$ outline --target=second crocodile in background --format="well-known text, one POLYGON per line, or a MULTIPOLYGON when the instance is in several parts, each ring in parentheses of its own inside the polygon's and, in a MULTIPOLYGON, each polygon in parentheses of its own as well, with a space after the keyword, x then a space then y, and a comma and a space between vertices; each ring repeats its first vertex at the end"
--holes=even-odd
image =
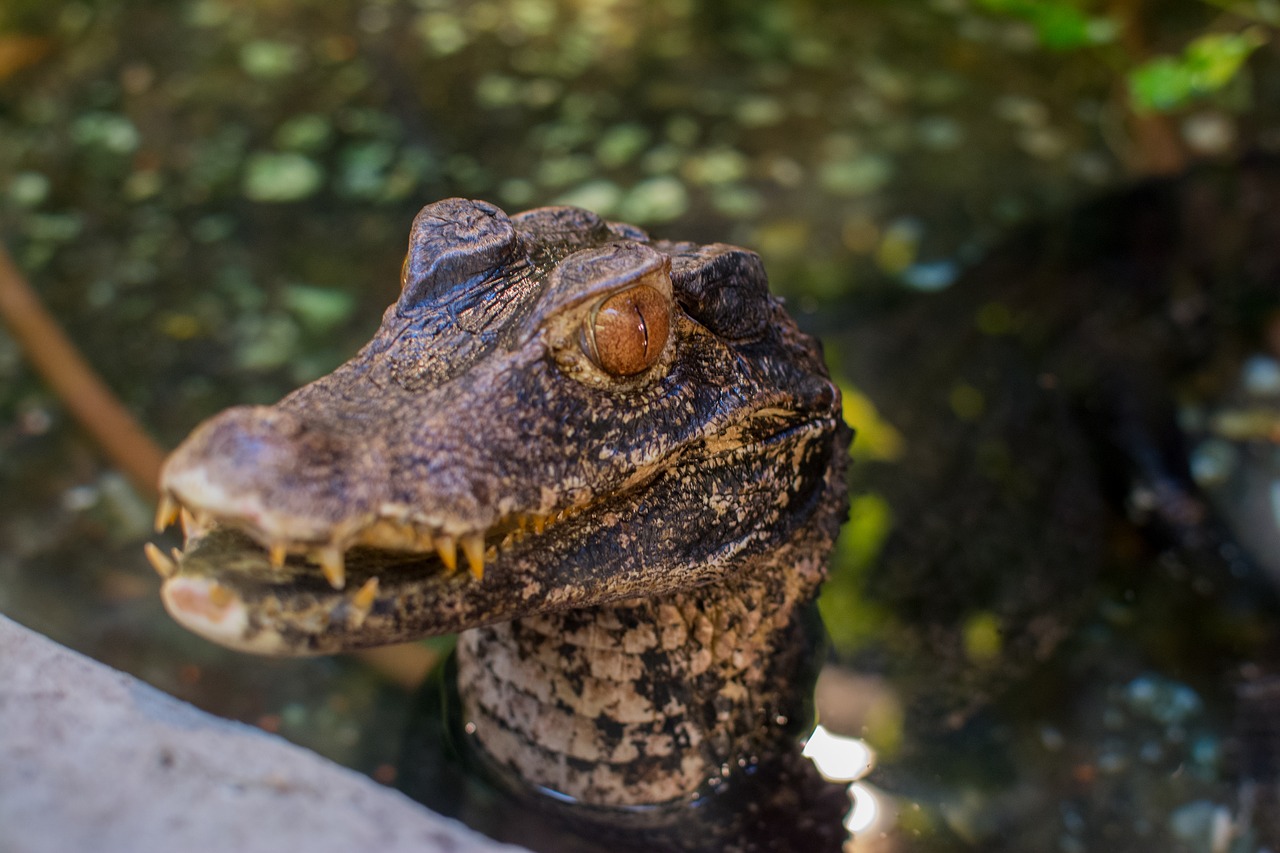
POLYGON ((574 208, 545 208, 511 217, 487 203, 453 199, 427 206, 414 221, 399 300, 387 310, 376 336, 351 362, 269 407, 236 407, 202 424, 167 461, 163 476, 162 524, 185 510, 187 544, 175 563, 150 551, 164 575, 163 600, 177 621, 218 643, 267 655, 327 653, 460 630, 457 671, 464 716, 484 754, 531 786, 595 808, 624 809, 696 801, 727 777, 743 773, 794 733, 806 710, 814 617, 812 605, 837 530, 846 513, 845 460, 850 434, 816 342, 801 333, 769 290, 758 256, 732 246, 651 241, 642 231, 574 208))

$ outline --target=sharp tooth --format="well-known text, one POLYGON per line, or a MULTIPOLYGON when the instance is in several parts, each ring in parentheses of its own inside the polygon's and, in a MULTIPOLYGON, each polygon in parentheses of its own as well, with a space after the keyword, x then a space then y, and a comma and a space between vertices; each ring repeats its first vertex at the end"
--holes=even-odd
POLYGON ((516 517, 516 522, 518 530, 522 533, 528 532, 530 522, 529 520, 529 516, 525 514, 521 514, 516 517))
POLYGON ((182 550, 177 547, 172 547, 170 552, 173 560, 176 564, 180 564, 184 555, 182 550))
POLYGON ((457 567, 457 544, 454 537, 445 535, 435 537, 434 544, 441 560, 449 574, 455 573, 457 567))
POLYGON ((461 544, 468 563, 469 571, 476 580, 483 580, 484 570, 485 547, 483 534, 473 534, 463 538, 461 544))
POLYGON ((547 521, 547 517, 540 515, 535 515, 533 521, 533 527, 535 534, 540 535, 544 532, 547 521))
POLYGON ((178 520, 180 513, 180 507, 174 498, 169 493, 163 493, 160 498, 155 517, 154 526, 157 533, 162 532, 178 520))
POLYGON ((350 597, 351 613, 351 620, 356 627, 360 626, 370 612, 379 588, 379 580, 375 577, 371 577, 350 597))
POLYGON ((184 507, 180 511, 180 523, 184 536, 190 537, 195 530, 196 526, 196 516, 190 511, 184 507))
POLYGON ((345 567, 343 554, 340 548, 333 546, 326 546, 316 551, 316 558, 326 579, 334 589, 342 589, 345 585, 345 567))
POLYGON ((379 581, 377 577, 371 577, 352 595, 351 600, 352 605, 358 609, 367 612, 371 607, 379 588, 379 581))
POLYGON ((148 542, 143 545, 144 554, 152 566, 162 579, 167 579, 173 576, 177 570, 177 564, 167 556, 153 543, 148 542))
POLYGON ((283 567, 287 557, 287 547, 285 543, 273 543, 269 549, 269 560, 270 564, 273 569, 279 569, 283 567))

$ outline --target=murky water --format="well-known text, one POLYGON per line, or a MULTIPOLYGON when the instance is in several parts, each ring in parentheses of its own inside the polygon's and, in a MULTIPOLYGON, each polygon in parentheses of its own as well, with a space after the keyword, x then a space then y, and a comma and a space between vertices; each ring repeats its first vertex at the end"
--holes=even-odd
MULTIPOLYGON (((455 194, 490 198, 508 209, 577 202, 667 237, 736 242, 759 250, 791 309, 825 340, 858 431, 854 505, 823 601, 834 648, 818 694, 824 724, 867 741, 877 758, 860 784, 880 809, 855 849, 1255 850, 1274 840, 1279 757, 1266 678, 1275 668, 1275 581, 1240 554, 1274 564, 1275 293, 1224 284, 1266 280, 1276 247, 1267 228, 1235 230, 1232 210, 1259 212, 1280 195, 1259 175, 1237 183, 1238 206, 1130 241, 1126 262, 1109 241, 1164 201, 1120 200, 1070 220, 1067 211, 1150 172, 1178 171, 1200 157, 1227 159, 1279 143, 1272 3, 1165 2, 1132 19, 1079 3, 1042 3, 1058 17, 1015 14, 1014 4, 968 2, 574 3, 533 0, 67 2, 10 1, 0 8, 0 233, 45 300, 124 401, 170 446, 200 419, 231 403, 269 400, 336 365, 367 339, 394 292, 409 220, 423 202, 455 194), (1208 31, 1266 41, 1227 85, 1166 115, 1138 114, 1126 98, 1127 72, 1156 55, 1175 56, 1208 31), (1181 451, 1193 478, 1176 484, 1228 515, 1226 530, 1182 523, 1158 476, 1181 451), (1170 232, 1205 247, 1163 278, 1144 279, 1143 249, 1176 255, 1170 232), (1180 335, 1194 355, 1150 370, 1153 352, 1180 335), (1233 314, 1200 310, 1223 292, 1247 293, 1233 314), (1053 220, 1058 242, 1019 225, 1053 220), (1147 288, 1136 302, 1112 297, 1134 281, 1147 288), (1001 244, 961 289, 947 287, 1001 244), (941 308, 918 308, 919 292, 936 290, 941 308), (1034 346, 1010 343, 1028 329, 1043 331, 1034 346), (928 487, 897 488, 910 472, 928 487)), ((279 732, 389 781, 397 775, 398 749, 413 704, 406 693, 352 661, 262 661, 224 652, 186 635, 162 616, 141 550, 151 512, 103 462, 0 331, 0 611, 200 705, 279 732)))

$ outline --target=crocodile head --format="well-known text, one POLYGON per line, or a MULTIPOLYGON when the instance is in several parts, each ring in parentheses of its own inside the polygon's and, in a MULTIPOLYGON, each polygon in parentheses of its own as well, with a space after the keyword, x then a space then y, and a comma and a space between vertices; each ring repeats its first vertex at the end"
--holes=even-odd
POLYGON ((234 407, 201 424, 169 458, 162 473, 161 526, 183 513, 187 546, 173 561, 149 549, 165 578, 162 593, 167 609, 183 625, 219 643, 268 654, 323 653, 444 633, 533 614, 661 595, 726 579, 750 556, 779 548, 837 491, 849 434, 817 344, 800 332, 768 289, 758 256, 733 246, 652 241, 644 232, 573 207, 541 208, 511 217, 488 203, 451 199, 425 207, 414 221, 397 302, 386 310, 377 335, 349 363, 269 407, 234 407))
POLYGON ((173 561, 150 548, 168 611, 195 632, 235 648, 271 654, 323 653, 458 631, 458 694, 479 750, 527 788, 552 790, 573 801, 611 807, 683 803, 791 737, 787 721, 803 719, 810 607, 845 506, 844 461, 849 432, 816 342, 804 336, 769 292, 758 256, 730 246, 651 241, 642 231, 572 208, 546 208, 511 217, 485 203, 449 199, 425 208, 414 222, 400 295, 372 340, 351 362, 269 407, 234 407, 198 427, 167 461, 162 476, 161 526, 181 514, 188 539, 173 561))

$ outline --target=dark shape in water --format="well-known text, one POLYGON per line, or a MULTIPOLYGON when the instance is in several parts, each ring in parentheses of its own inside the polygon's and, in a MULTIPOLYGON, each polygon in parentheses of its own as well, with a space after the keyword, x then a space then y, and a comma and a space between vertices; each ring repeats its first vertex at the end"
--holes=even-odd
MULTIPOLYGON (((1181 422, 1187 400, 1211 402, 1236 382, 1242 361, 1256 353, 1280 354, 1275 337, 1280 326, 1280 164, 1261 156, 1238 164, 1203 166, 1178 179, 1151 181, 1100 198, 1057 220, 1022 229, 942 294, 882 294, 880 301, 864 300, 846 343, 835 328, 824 331, 846 356, 847 373, 905 439, 901 459, 855 466, 850 491, 882 494, 896 521, 864 592, 893 617, 864 654, 866 664, 890 673, 917 724, 953 728, 1048 658, 1091 602, 1102 569, 1136 562, 1119 554, 1118 542, 1156 566, 1159 553, 1203 587, 1270 599, 1263 577, 1190 475, 1190 442, 1181 422), (965 628, 974 614, 985 614, 999 629, 998 658, 975 664, 965 645, 965 628)), ((1208 639, 1188 637, 1187 660, 1206 653, 1191 646, 1208 639)))

